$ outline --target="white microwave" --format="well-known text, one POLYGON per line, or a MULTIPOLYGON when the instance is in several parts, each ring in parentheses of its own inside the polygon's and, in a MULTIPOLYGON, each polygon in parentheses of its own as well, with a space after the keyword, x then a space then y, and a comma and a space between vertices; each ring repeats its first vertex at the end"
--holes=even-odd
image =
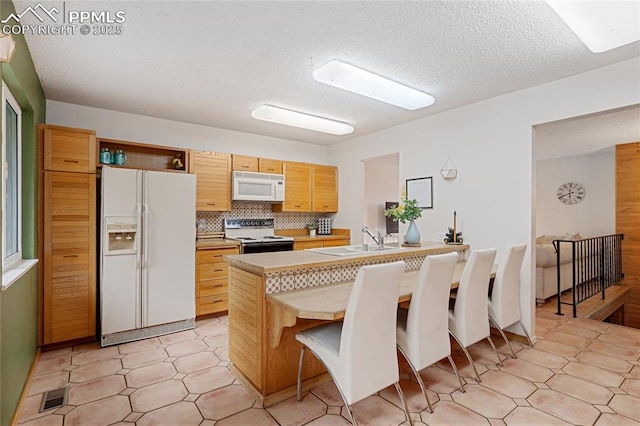
POLYGON ((285 188, 284 175, 280 174, 272 174, 251 172, 233 171, 232 178, 233 201, 253 201, 280 202, 284 201, 285 188))

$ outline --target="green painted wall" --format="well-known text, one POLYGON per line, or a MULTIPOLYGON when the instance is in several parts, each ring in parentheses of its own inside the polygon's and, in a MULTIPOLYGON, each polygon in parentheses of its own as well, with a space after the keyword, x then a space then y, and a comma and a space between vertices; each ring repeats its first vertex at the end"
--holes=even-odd
POLYGON ((0 368, 1 382, 1 404, 0 425, 9 425, 24 386, 36 352, 37 344, 37 279, 37 268, 32 268, 28 273, 2 293, 0 302, 2 306, 0 316, 2 328, 1 335, 1 364, 0 368))
MULTIPOLYGON (((0 293, 0 425, 8 425, 12 418, 37 350, 38 292, 38 279, 37 268, 33 268, 10 287, 0 293)), ((23 191, 22 206, 23 210, 22 249, 24 258, 35 258, 37 254, 37 124, 45 121, 45 96, 23 35, 13 35, 17 47, 10 63, 0 65, 0 75, 22 107, 22 160, 23 168, 22 179, 23 191)), ((13 3, 7 0, 0 0, 0 17, 4 18, 15 11, 13 3)))

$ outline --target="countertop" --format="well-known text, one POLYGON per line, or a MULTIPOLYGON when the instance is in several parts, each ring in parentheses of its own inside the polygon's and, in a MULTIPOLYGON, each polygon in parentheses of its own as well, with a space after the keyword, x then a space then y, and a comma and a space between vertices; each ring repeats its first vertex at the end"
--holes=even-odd
POLYGON ((234 266, 251 273, 263 275, 269 273, 282 271, 352 263, 358 259, 374 257, 402 258, 416 254, 456 252, 468 249, 469 245, 447 245, 443 243, 423 241, 420 247, 405 247, 402 251, 384 252, 369 252, 347 256, 336 256, 304 250, 269 253, 261 253, 238 255, 230 255, 224 256, 230 266, 234 266))

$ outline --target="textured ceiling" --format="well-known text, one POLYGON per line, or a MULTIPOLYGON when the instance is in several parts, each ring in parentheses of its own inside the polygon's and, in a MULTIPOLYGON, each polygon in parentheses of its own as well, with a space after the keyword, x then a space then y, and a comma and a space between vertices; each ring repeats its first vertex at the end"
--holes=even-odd
MULTIPOLYGON (((122 34, 109 36, 88 35, 26 36, 47 99, 325 145, 353 138, 473 102, 580 73, 640 55, 640 41, 599 55, 590 52, 543 1, 285 1, 126 1, 64 2, 42 2, 71 10, 123 10, 127 15, 122 34), (434 106, 411 112, 315 82, 311 74, 314 69, 335 57, 436 96, 434 106), (357 129, 349 136, 334 136, 253 120, 249 113, 264 102, 348 122, 357 129)), ((14 0, 18 12, 39 2, 14 0)), ((24 23, 38 23, 33 16, 25 15, 24 23)))
POLYGON ((536 159, 540 160, 594 153, 611 148, 618 144, 640 142, 640 105, 618 109, 535 126, 536 159))

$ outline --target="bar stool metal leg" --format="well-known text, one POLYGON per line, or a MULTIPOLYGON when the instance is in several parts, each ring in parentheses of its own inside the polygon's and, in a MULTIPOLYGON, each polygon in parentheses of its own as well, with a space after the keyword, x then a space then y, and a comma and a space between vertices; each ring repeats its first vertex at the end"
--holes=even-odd
POLYGON ((522 329, 523 330, 528 341, 530 346, 533 347, 533 344, 531 339, 527 331, 522 323, 522 321, 518 321, 522 329))
POLYGON ((402 349, 398 346, 399 351, 407 361, 412 371, 416 377, 416 378, 426 400, 430 411, 432 413, 434 412, 430 401, 428 397, 427 392, 422 379, 417 370, 406 355, 402 349))
POLYGON ((399 384, 399 382, 395 382, 395 387, 405 411, 405 415, 408 421, 410 426, 413 426, 413 422, 411 418, 409 410, 402 390, 399 384))
POLYGON ((516 355, 507 337, 503 331, 495 322, 490 316, 489 320, 493 325, 499 332, 504 340, 507 344, 514 359, 516 358, 516 355))
POLYGON ((302 398, 302 373, 303 363, 305 352, 306 347, 304 345, 301 350, 299 362, 298 374, 297 381, 297 402, 301 402, 302 398))
POLYGON ((450 335, 454 337, 454 338, 458 344, 462 349, 469 362, 473 368, 476 378, 475 378, 477 383, 480 383, 481 381, 479 377, 479 375, 475 365, 469 353, 466 348, 465 348, 454 334, 449 331, 450 335))
POLYGON ((495 346, 490 336, 487 336, 487 338, 492 348, 495 353, 498 360, 498 365, 502 367, 503 367, 503 363, 502 362, 495 346))
POLYGON ((450 355, 447 357, 459 382, 460 384, 460 388, 462 393, 465 393, 466 391, 464 387, 463 381, 458 372, 457 367, 451 356, 450 355))

